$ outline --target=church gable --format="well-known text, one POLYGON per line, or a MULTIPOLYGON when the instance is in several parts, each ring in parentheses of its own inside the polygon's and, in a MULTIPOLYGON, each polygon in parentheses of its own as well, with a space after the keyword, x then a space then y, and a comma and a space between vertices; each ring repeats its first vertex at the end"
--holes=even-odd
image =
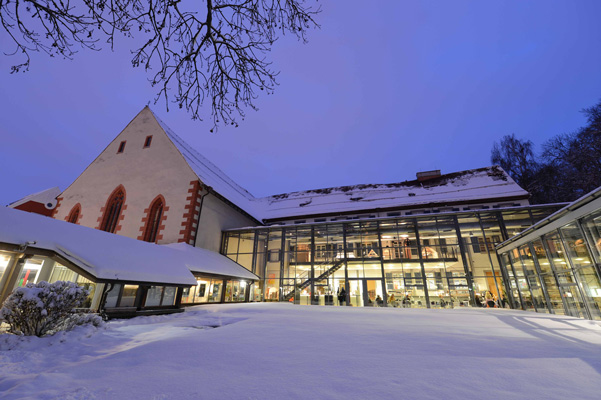
POLYGON ((190 200, 190 189, 198 186, 198 179, 158 122, 149 108, 145 107, 84 171, 59 197, 53 217, 62 220, 68 217, 75 206, 79 207, 81 216, 77 223, 85 226, 101 229, 105 227, 126 236, 138 238, 152 219, 148 214, 152 204, 159 195, 165 201, 161 210, 160 223, 155 227, 161 231, 149 237, 156 237, 157 243, 167 243, 181 241, 186 236, 189 240, 190 200), (111 211, 107 204, 110 194, 121 187, 126 195, 120 209, 111 211), (107 222, 107 218, 115 218, 114 224, 107 222), (186 230, 186 235, 180 232, 186 230))

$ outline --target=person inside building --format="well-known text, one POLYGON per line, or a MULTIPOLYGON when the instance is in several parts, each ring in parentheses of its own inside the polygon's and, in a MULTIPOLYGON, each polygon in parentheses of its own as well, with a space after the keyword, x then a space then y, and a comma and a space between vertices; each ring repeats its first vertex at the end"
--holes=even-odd
POLYGON ((411 307, 411 299, 409 294, 406 294, 402 302, 403 306, 403 307, 408 308, 406 307, 411 307))
POLYGON ((396 300, 393 292, 389 297, 388 300, 388 305, 392 307, 394 307, 396 306, 395 303, 396 300))
POLYGON ((505 294, 502 294, 501 300, 501 304, 502 308, 506 308, 508 303, 508 301, 505 294))
POLYGON ((486 308, 496 308, 496 306, 492 292, 488 291, 487 291, 485 295, 486 303, 486 308))
POLYGON ((375 298, 377 306, 383 306, 383 300, 381 296, 379 295, 377 295, 376 300, 375 298))
POLYGON ((345 303, 346 299, 346 291, 344 287, 343 286, 339 286, 337 296, 338 294, 339 305, 345 305, 342 303, 345 303))

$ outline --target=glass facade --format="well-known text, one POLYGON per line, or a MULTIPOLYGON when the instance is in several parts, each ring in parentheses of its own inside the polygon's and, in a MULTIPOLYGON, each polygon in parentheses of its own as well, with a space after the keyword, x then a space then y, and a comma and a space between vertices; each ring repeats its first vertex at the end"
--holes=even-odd
POLYGON ((591 319, 601 320, 601 209, 578 217, 569 219, 570 211, 562 219, 563 223, 552 229, 540 229, 541 234, 529 233, 530 240, 519 240, 517 245, 505 245, 500 251, 500 258, 509 282, 510 291, 514 302, 526 310, 559 314, 591 319))
POLYGON ((108 309, 131 308, 143 309, 160 308, 170 308, 179 307, 177 303, 177 295, 178 287, 166 285, 157 286, 116 283, 99 283, 91 281, 66 265, 60 263, 48 256, 38 255, 28 255, 24 257, 21 253, 0 251, 0 291, 8 296, 15 288, 22 287, 29 283, 35 284, 44 281, 51 283, 62 281, 74 282, 88 290, 89 294, 81 307, 97 311, 101 306, 103 295, 106 289, 106 298, 103 308, 108 309))
MULTIPOLYGON (((527 301, 533 308, 547 303, 536 267, 524 252, 524 262, 518 253, 519 269, 508 271, 502 268, 494 247, 508 238, 511 232, 520 231, 557 210, 555 206, 520 208, 449 213, 385 219, 353 219, 333 222, 238 229, 224 232, 222 253, 259 276, 261 280, 253 285, 251 298, 256 301, 280 301, 306 305, 414 307, 423 308, 473 307, 483 305, 486 295, 520 308, 528 287, 527 301), (531 295, 531 284, 535 294, 531 295)), ((231 285, 232 297, 236 288, 231 285)))
POLYGON ((250 284, 246 281, 242 280, 205 277, 197 276, 197 285, 189 288, 184 288, 181 300, 182 304, 195 304, 210 303, 233 302, 242 302, 247 301, 247 296, 249 296, 248 300, 253 301, 254 294, 256 291, 253 284, 250 284))
POLYGON ((29 283, 37 283, 44 281, 51 283, 58 281, 65 281, 76 282, 81 286, 89 290, 89 295, 82 307, 94 309, 98 307, 100 301, 103 284, 98 284, 89 280, 65 266, 49 257, 37 255, 20 258, 17 253, 0 251, 0 292, 4 291, 7 295, 15 289, 24 286, 29 283), (11 268, 13 273, 8 273, 11 268))

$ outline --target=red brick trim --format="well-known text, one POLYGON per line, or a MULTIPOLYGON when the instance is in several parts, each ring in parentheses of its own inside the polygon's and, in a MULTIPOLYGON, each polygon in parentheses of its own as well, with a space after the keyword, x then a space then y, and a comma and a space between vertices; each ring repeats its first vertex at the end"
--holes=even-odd
POLYGON ((82 217, 82 211, 81 204, 79 203, 77 203, 71 210, 67 216, 65 217, 65 221, 69 222, 74 212, 75 212, 77 208, 79 211, 78 215, 76 219, 73 223, 78 224, 82 217))
POLYGON ((178 242, 184 242, 193 246, 196 233, 196 227, 193 225, 197 222, 199 211, 195 208, 200 206, 200 201, 202 194, 201 184, 199 180, 190 181, 190 186, 186 200, 189 203, 184 207, 185 211, 181 225, 184 228, 178 233, 182 236, 178 240, 178 242))
POLYGON ((159 199, 161 199, 163 206, 163 211, 157 233, 156 239, 156 243, 163 239, 163 233, 165 226, 165 222, 167 218, 166 214, 169 209, 163 196, 160 194, 150 202, 149 207, 144 210, 144 216, 141 220, 142 224, 139 230, 140 234, 137 238, 139 240, 144 240, 144 236, 146 231, 149 218, 149 214, 155 202, 159 199))
POLYGON ((52 218, 56 218, 56 215, 58 211, 60 205, 63 199, 63 197, 57 197, 57 203, 53 211, 52 212, 51 216, 52 218))
POLYGON ((121 184, 116 187, 108 198, 104 206, 100 210, 100 215, 97 220, 97 224, 96 229, 100 229, 105 215, 104 215, 108 205, 113 196, 120 190, 122 190, 124 195, 123 206, 120 212, 120 215, 117 221, 117 223, 114 234, 118 232, 123 228, 121 223, 124 218, 125 212, 127 208, 126 199, 127 198, 126 191, 123 185, 121 184))

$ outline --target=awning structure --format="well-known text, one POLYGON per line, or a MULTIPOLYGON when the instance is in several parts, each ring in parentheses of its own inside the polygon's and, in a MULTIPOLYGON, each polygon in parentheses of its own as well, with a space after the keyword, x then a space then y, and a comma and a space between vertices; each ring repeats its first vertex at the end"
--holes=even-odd
POLYGON ((219 254, 207 250, 194 248, 186 244, 158 245, 137 240, 18 210, 0 207, 0 247, 17 249, 26 245, 31 250, 38 249, 51 252, 73 264, 100 282, 118 281, 174 285, 196 285, 196 280, 191 271, 201 273, 255 280, 259 278, 238 264, 219 254))
POLYGON ((496 249, 499 254, 520 246, 530 241, 534 238, 544 235, 586 215, 600 208, 601 206, 601 186, 581 197, 552 214, 496 246, 496 249))
POLYGON ((181 256, 189 270, 194 273, 224 276, 249 280, 259 280, 260 278, 256 275, 232 260, 218 253, 209 250, 191 246, 185 243, 175 243, 160 246, 183 253, 179 256, 181 256))

